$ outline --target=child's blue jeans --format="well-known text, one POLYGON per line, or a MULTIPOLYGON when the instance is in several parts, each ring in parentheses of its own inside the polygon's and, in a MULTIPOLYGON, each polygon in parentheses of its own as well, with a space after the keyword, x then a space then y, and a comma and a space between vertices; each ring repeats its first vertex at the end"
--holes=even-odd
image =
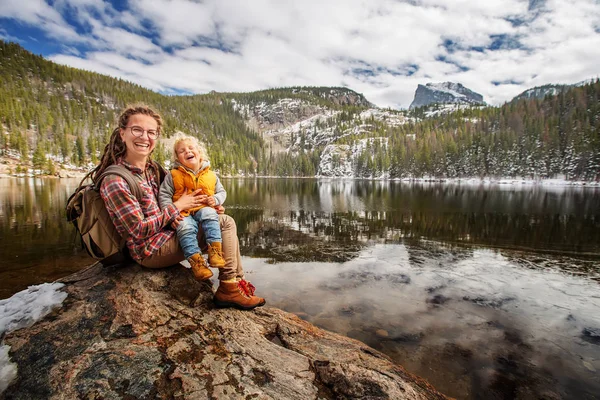
POLYGON ((199 227, 201 227, 207 243, 209 244, 222 241, 218 215, 215 209, 211 207, 203 207, 194 214, 186 217, 181 221, 177 227, 177 234, 180 246, 182 247, 186 259, 197 253, 202 253, 197 238, 199 227))

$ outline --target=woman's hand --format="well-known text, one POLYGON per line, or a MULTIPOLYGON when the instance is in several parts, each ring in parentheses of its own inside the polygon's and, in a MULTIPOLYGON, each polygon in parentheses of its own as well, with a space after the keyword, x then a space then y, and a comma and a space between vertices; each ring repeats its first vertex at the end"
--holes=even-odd
POLYGON ((172 229, 176 230, 180 223, 183 219, 184 218, 183 215, 179 214, 174 221, 170 225, 172 229))
POLYGON ((202 189, 198 189, 191 193, 182 195, 178 200, 172 203, 177 207, 179 211, 183 211, 191 209, 199 206, 203 204, 203 202, 207 196, 205 195, 200 195, 202 189))
POLYGON ((223 214, 225 211, 225 207, 221 205, 217 205, 219 206, 214 206, 215 211, 216 209, 217 214, 223 214))

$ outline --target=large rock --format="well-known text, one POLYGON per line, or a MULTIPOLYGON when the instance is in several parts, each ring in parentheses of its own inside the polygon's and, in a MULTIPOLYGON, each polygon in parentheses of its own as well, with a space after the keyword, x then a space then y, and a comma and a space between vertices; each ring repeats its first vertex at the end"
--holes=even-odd
POLYGON ((149 270, 136 266, 109 268, 94 265, 86 270, 65 279, 68 296, 62 307, 33 326, 7 335, 4 342, 11 347, 10 357, 18 367, 18 377, 1 397, 7 399, 245 399, 446 399, 425 381, 409 373, 382 354, 357 341, 319 329, 293 315, 271 307, 263 307, 250 312, 212 308, 212 286, 195 282, 188 270, 181 266, 160 270, 149 270))

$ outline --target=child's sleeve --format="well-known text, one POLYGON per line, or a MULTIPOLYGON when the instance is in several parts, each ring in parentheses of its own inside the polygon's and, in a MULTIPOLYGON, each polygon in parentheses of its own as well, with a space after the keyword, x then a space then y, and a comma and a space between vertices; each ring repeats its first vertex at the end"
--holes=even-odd
POLYGON ((222 205, 225 201, 227 196, 227 192, 225 190, 218 177, 217 176, 217 181, 216 181, 214 198, 216 203, 216 205, 222 205))
POLYGON ((173 197, 175 190, 172 176, 170 172, 168 172, 165 177, 160 187, 158 199, 160 208, 163 209, 169 205, 173 203, 173 197))

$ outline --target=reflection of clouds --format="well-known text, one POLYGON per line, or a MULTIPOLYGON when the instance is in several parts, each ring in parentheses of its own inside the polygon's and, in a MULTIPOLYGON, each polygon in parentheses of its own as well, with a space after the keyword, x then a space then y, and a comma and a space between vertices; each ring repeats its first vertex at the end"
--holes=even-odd
MULTIPOLYGON (((600 370, 600 346, 593 343, 593 335, 584 332, 597 332, 600 327, 600 285, 590 280, 547 269, 527 269, 498 253, 489 250, 457 251, 438 247, 431 241, 429 249, 417 249, 401 245, 378 245, 366 248, 356 258, 344 263, 284 263, 268 265, 261 259, 244 259, 249 279, 253 280, 270 305, 281 307, 325 328, 358 338, 403 360, 426 377, 425 359, 434 353, 441 357, 440 364, 451 363, 456 352, 465 355, 463 362, 471 369, 467 373, 491 385, 494 378, 477 371, 505 371, 498 364, 498 360, 516 358, 520 375, 538 377, 547 374, 583 382, 582 388, 599 387, 592 369, 600 370), (549 368, 545 373, 540 367, 549 368)), ((461 368, 451 373, 465 374, 461 368)), ((546 382, 549 378, 545 377, 538 382, 546 382)))

